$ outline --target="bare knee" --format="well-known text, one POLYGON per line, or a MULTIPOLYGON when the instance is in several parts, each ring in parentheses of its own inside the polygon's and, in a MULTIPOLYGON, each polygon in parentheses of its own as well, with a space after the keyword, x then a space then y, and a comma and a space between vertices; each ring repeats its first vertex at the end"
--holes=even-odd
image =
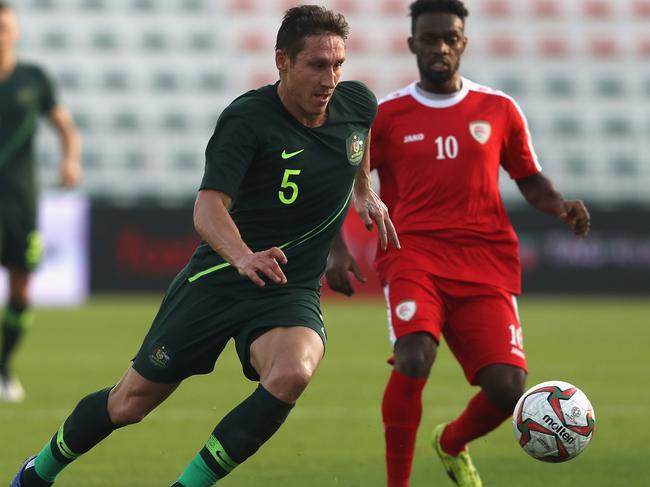
POLYGON ((401 373, 410 377, 422 378, 426 378, 429 374, 437 353, 437 344, 432 336, 426 333, 416 333, 399 338, 395 345, 395 369, 401 373))
POLYGON ((313 376, 314 370, 304 364, 288 364, 275 366, 261 379, 260 383, 272 394, 279 399, 285 402, 292 403, 296 402, 297 400, 307 387, 313 376))
POLYGON ((152 409, 147 408, 138 395, 133 393, 118 391, 116 394, 114 388, 109 395, 108 404, 108 413, 111 421, 114 425, 119 427, 138 423, 142 421, 152 409))
POLYGON ((504 364, 495 364, 487 367, 479 372, 478 378, 482 389, 490 402, 498 408, 504 411, 512 411, 525 389, 526 374, 524 370, 517 367, 504 364))

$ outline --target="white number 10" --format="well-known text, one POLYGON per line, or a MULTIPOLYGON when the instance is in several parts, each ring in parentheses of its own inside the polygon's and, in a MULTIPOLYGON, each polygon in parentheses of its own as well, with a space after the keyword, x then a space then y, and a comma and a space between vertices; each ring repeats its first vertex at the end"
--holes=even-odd
POLYGON ((451 159, 455 159, 457 157, 459 148, 457 139, 453 136, 449 136, 445 137, 439 136, 435 140, 437 147, 437 160, 451 159))

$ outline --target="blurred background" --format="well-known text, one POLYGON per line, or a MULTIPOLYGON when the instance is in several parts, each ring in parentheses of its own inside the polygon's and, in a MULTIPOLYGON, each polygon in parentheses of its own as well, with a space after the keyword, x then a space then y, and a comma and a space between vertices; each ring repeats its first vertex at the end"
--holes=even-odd
MULTIPOLYGON (((50 127, 41 127, 37 147, 42 194, 40 223, 45 239, 45 259, 33 284, 37 323, 17 357, 15 370, 27 388, 27 401, 0 407, 0 485, 27 455, 37 450, 84 394, 115 381, 137 349, 170 280, 187 261, 199 240, 192 227, 192 204, 203 172, 204 150, 220 112, 239 94, 275 80, 274 41, 284 10, 297 3, 289 0, 13 0, 22 31, 18 59, 42 64, 56 84, 60 102, 71 109, 82 136, 85 178, 79 190, 64 193, 56 188, 59 149, 50 127)), ((588 239, 577 241, 559 221, 528 209, 506 174, 501 179, 504 200, 520 238, 524 277, 521 310, 532 384, 551 379, 567 380, 583 388, 594 404, 598 425, 593 447, 576 460, 559 466, 536 463, 519 450, 507 425, 471 446, 486 485, 567 486, 650 486, 646 460, 650 391, 647 387, 647 345, 650 341, 650 20, 650 0, 467 0, 469 45, 461 70, 472 81, 503 90, 515 98, 526 114, 542 166, 566 197, 584 199, 594 218, 588 239)), ((349 301, 326 292, 323 309, 328 327, 328 355, 301 404, 271 444, 227 481, 232 487, 258 485, 290 487, 378 486, 383 484, 383 446, 379 405, 388 370, 384 359, 390 354, 381 290, 371 269, 376 242, 351 214, 344 230, 370 281, 349 301)), ((212 376, 194 378, 149 418, 143 427, 121 432, 61 475, 62 486, 129 487, 135 471, 142 486, 170 485, 217 419, 249 393, 252 385, 243 380, 234 353, 226 353, 212 376)), ((418 78, 415 62, 405 43, 410 31, 407 0, 329 0, 318 2, 346 14, 351 27, 344 77, 364 80, 380 98, 418 78)), ((413 485, 444 485, 444 472, 430 460, 429 434, 435 423, 455 417, 472 392, 447 349, 442 347, 427 393, 414 470, 413 485)), ((4 299, 5 281, 0 274, 0 300, 4 299)))
MULTIPOLYGON (((160 291, 189 256, 196 242, 190 219, 191 207, 203 169, 203 152, 221 110, 240 93, 278 79, 273 60, 275 35, 284 10, 296 2, 284 0, 22 0, 14 2, 22 30, 18 57, 42 64, 56 83, 60 101, 71 108, 83 137, 84 182, 78 194, 58 195, 54 189, 59 154, 53 132, 41 129, 37 150, 45 204, 65 206, 78 231, 64 231, 71 241, 56 239, 66 225, 48 223, 44 209, 42 226, 50 228, 43 275, 53 265, 62 272, 74 266, 77 273, 53 290, 39 279, 34 286, 38 299, 48 302, 47 293, 58 292, 53 301, 73 302, 87 291, 160 291)), ((516 99, 527 116, 542 167, 567 197, 584 199, 593 213, 593 231, 589 239, 577 242, 555 220, 529 212, 508 176, 502 177, 503 194, 521 239, 526 291, 585 292, 649 292, 650 279, 650 0, 468 0, 467 32, 470 42, 461 70, 470 79, 505 91, 516 99)), ((417 78, 414 58, 407 50, 406 39, 409 35, 408 0, 334 0, 321 3, 345 14, 351 26, 344 77, 364 80, 380 98, 417 78)), ((350 221, 347 231, 362 262, 369 263, 375 250, 371 238, 350 221)), ((378 293, 377 282, 372 282, 362 290, 378 293)))

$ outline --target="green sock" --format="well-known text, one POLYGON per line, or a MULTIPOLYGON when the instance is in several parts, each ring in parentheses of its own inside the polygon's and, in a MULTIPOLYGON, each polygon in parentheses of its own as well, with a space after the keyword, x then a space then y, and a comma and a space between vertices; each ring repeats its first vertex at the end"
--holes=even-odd
POLYGON ((117 428, 112 424, 108 415, 107 406, 108 395, 111 387, 91 394, 82 399, 54 436, 44 446, 36 457, 34 468, 25 470, 25 476, 36 474, 39 478, 52 483, 58 474, 75 459, 88 451, 117 428))
POLYGON ((13 304, 9 304, 4 317, 2 325, 2 345, 0 349, 0 375, 8 378, 9 372, 9 364, 11 357, 18 346, 25 331, 32 321, 33 315, 24 305, 20 306, 13 304))
POLYGON ((256 452, 262 444, 268 440, 284 422, 294 405, 282 401, 276 398, 260 385, 251 395, 225 416, 215 429, 206 444, 194 458, 180 477, 178 481, 183 487, 208 487, 231 472, 234 468, 256 452))

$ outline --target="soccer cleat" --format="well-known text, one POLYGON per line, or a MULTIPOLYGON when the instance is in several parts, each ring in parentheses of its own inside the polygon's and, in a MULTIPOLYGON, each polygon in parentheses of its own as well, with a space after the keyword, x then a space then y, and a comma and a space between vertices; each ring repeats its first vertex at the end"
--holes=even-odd
POLYGON ((25 392, 20 382, 17 378, 11 378, 5 377, 0 375, 0 402, 4 401, 5 402, 18 403, 23 401, 25 397, 25 392))
POLYGON ((25 469, 29 468, 33 466, 35 461, 36 455, 32 455, 24 461, 16 475, 12 481, 9 487, 22 487, 22 475, 25 469))
POLYGON ((460 487, 482 487, 482 482, 469 454, 467 447, 456 456, 449 455, 443 451, 440 443, 440 439, 447 424, 439 424, 434 430, 432 437, 432 445, 440 459, 448 475, 455 484, 460 487))

